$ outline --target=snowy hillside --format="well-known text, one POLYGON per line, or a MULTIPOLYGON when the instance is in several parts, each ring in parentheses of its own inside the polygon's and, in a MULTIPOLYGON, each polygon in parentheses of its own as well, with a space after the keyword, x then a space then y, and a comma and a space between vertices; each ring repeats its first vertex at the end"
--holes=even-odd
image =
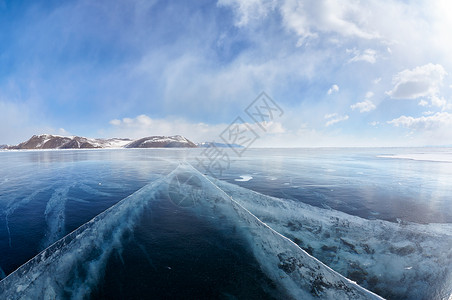
POLYGON ((106 139, 90 138, 75 136, 64 136, 45 134, 40 135, 33 135, 30 139, 15 146, 6 147, 6 149, 14 149, 18 150, 23 149, 78 149, 101 148, 163 148, 196 147, 196 145, 184 137, 178 135, 169 137, 163 136, 153 136, 135 140, 124 138, 114 138, 106 139))

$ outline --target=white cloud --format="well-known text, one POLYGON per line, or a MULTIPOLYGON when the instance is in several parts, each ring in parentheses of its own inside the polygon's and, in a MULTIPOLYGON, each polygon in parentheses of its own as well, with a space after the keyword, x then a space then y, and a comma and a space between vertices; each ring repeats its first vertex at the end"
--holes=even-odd
POLYGON ((265 123, 265 124, 261 122, 259 125, 259 123, 246 123, 250 128, 258 134, 262 132, 260 125, 261 124, 266 130, 264 134, 260 135, 260 136, 276 134, 281 134, 286 132, 286 130, 283 125, 279 122, 270 121, 272 122, 265 123))
MULTIPOLYGON (((438 96, 439 92, 439 88, 442 84, 443 80, 447 73, 442 65, 429 63, 425 65, 417 67, 413 69, 406 69, 393 76, 393 82, 394 86, 392 90, 386 93, 392 98, 397 99, 416 99, 422 97, 429 97, 433 106, 443 107, 448 103, 444 99, 438 96)), ((421 101, 419 105, 423 105, 426 103, 421 101)))
POLYGON ((349 116, 347 115, 341 116, 336 113, 332 114, 330 114, 325 116, 326 119, 330 119, 326 122, 325 126, 328 127, 332 125, 337 124, 337 123, 345 121, 349 119, 349 116))
POLYGON ((350 106, 352 110, 358 109, 361 113, 368 112, 372 111, 372 110, 376 109, 376 106, 371 100, 367 99, 362 102, 359 102, 354 104, 350 106))
POLYGON ((328 95, 330 95, 335 92, 338 92, 339 90, 339 86, 335 84, 333 84, 329 90, 327 92, 328 95))
POLYGON ((72 134, 63 128, 59 128, 58 131, 57 131, 59 135, 65 136, 69 136, 72 134))
POLYGON ((367 62, 373 64, 376 62, 377 53, 375 50, 371 49, 367 49, 362 52, 359 51, 355 49, 354 50, 350 50, 351 54, 352 52, 354 56, 348 61, 351 62, 355 62, 362 61, 367 62))
POLYGON ((370 91, 368 91, 365 95, 365 100, 361 102, 357 102, 357 103, 351 105, 350 108, 353 110, 358 109, 360 112, 361 113, 369 112, 376 109, 376 105, 369 99, 372 98, 374 96, 374 92, 370 91))
POLYGON ((436 95, 432 95, 430 99, 431 99, 431 104, 434 106, 442 108, 446 108, 448 105, 447 100, 443 98, 445 97, 440 97, 436 95))
POLYGON ((423 99, 422 98, 418 104, 419 105, 424 107, 428 106, 428 102, 423 99))
POLYGON ((359 6, 357 2, 345 1, 336 1, 324 0, 308 1, 286 0, 281 2, 280 7, 280 13, 283 19, 283 22, 287 29, 296 33, 299 37, 299 46, 307 38, 317 37, 317 33, 333 33, 348 37, 357 37, 367 39, 371 39, 377 37, 377 35, 364 27, 365 19, 364 13, 359 11, 359 6))
POLYGON ((447 130, 450 134, 452 131, 452 114, 445 112, 440 112, 429 116, 422 116, 417 118, 409 116, 402 116, 387 122, 397 127, 403 127, 408 128, 414 130, 447 130))
POLYGON ((109 122, 111 125, 116 125, 117 126, 121 124, 121 120, 117 119, 114 119, 109 122))
MULTIPOLYGON (((224 123, 210 125, 201 122, 195 123, 179 118, 153 119, 146 115, 140 115, 134 118, 114 119, 109 122, 112 126, 109 135, 113 137, 118 137, 139 138, 147 136, 160 135, 181 135, 195 142, 216 141, 221 142, 220 134, 231 124, 222 124, 224 123)), ((272 122, 265 124, 266 131, 263 135, 258 123, 246 123, 249 127, 261 136, 266 135, 281 134, 287 131, 280 122, 272 122)))
POLYGON ((323 117, 326 119, 328 119, 338 116, 338 114, 336 113, 330 113, 332 114, 327 114, 323 117))
POLYGON ((374 96, 374 92, 370 91, 368 91, 365 96, 366 99, 372 98, 374 96))

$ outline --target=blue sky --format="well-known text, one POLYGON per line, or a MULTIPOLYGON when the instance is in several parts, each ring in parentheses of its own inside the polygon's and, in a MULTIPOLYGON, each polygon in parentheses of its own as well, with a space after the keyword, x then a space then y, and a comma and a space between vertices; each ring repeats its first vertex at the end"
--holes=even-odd
POLYGON ((219 134, 238 116, 244 116, 244 109, 264 90, 284 111, 284 115, 276 120, 272 129, 260 136, 255 146, 407 146, 452 144, 452 61, 449 56, 452 45, 452 5, 447 1, 397 1, 307 0, 132 1, 12 1, 0 0, 0 143, 15 144, 39 133, 48 133, 94 137, 136 137, 181 134, 197 142, 219 140, 219 134))

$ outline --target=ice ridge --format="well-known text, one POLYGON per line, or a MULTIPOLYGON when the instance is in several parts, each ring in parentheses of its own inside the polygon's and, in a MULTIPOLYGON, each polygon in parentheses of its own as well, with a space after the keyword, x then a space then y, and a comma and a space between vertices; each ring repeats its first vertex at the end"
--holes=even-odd
POLYGON ((449 299, 452 295, 452 224, 416 224, 403 222, 395 223, 379 220, 368 220, 330 209, 324 209, 287 199, 281 199, 268 196, 219 180, 210 179, 235 200, 246 208, 271 227, 292 240, 315 257, 338 272, 380 295, 393 299, 449 299))

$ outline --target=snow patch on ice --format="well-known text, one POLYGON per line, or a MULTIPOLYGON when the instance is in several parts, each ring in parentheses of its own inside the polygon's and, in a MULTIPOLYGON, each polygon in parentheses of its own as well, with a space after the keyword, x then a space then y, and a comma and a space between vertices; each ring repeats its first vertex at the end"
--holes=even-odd
POLYGON ((239 179, 235 179, 235 181, 240 182, 246 182, 251 180, 252 178, 253 180, 253 177, 249 175, 241 175, 239 179))
POLYGON ((68 193, 72 185, 69 185, 56 189, 47 203, 45 211, 45 218, 47 226, 45 237, 42 243, 42 248, 45 248, 59 239, 65 235, 65 209, 66 203, 68 199, 68 193))
POLYGON ((382 158, 401 159, 410 160, 421 161, 442 162, 448 162, 452 163, 452 153, 449 153, 443 152, 441 153, 419 153, 405 154, 383 155, 379 155, 376 157, 382 158))
MULTIPOLYGON (((90 194, 98 196, 103 196, 110 197, 113 195, 110 193, 104 192, 92 187, 89 185, 84 183, 80 183, 77 187, 87 193, 90 194)), ((102 184, 100 183, 96 183, 97 187, 101 186, 102 184)))

